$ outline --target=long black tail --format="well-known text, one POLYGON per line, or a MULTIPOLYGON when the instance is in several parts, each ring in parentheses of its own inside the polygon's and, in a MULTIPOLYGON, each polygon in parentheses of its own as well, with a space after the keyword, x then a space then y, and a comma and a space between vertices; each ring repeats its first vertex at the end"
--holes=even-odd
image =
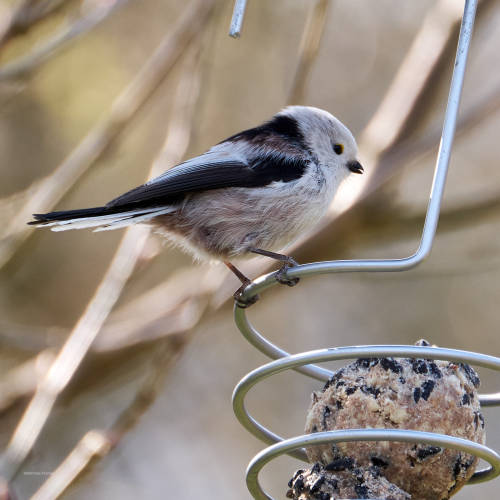
POLYGON ((97 217, 114 213, 118 213, 118 210, 114 210, 103 206, 100 207, 62 211, 56 211, 43 214, 33 214, 33 216, 36 220, 28 222, 29 225, 35 225, 49 222, 62 221, 92 217, 97 217))
POLYGON ((56 231, 63 231, 73 229, 93 228, 96 231, 116 229, 138 223, 148 223, 157 216, 169 213, 175 210, 170 206, 162 206, 141 208, 133 207, 112 207, 104 206, 92 208, 52 212, 44 214, 34 214, 35 220, 28 223, 39 227, 50 226, 51 230, 56 231))

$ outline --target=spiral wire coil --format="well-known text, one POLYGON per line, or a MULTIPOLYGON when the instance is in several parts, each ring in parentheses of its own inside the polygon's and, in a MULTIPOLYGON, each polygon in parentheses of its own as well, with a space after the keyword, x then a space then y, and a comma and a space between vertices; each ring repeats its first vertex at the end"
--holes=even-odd
MULTIPOLYGON (((441 434, 409 430, 381 429, 356 429, 322 432, 285 439, 268 429, 251 416, 245 406, 245 396, 253 386, 267 377, 291 369, 318 380, 326 382, 334 373, 311 363, 362 357, 402 357, 436 359, 469 364, 500 371, 500 358, 472 352, 451 349, 419 346, 389 345, 356 346, 323 349, 292 355, 269 341, 251 324, 246 315, 246 309, 235 305, 234 316, 236 324, 243 335, 255 348, 274 360, 246 375, 237 385, 233 394, 233 410, 240 423, 252 434, 270 446, 255 456, 249 464, 246 474, 247 487, 256 500, 274 500, 261 487, 258 480, 259 471, 270 461, 283 453, 307 462, 303 447, 318 444, 354 441, 393 441, 428 444, 463 451, 481 458, 489 463, 489 467, 475 472, 469 483, 477 483, 492 479, 500 474, 500 455, 486 446, 468 440, 441 434)), ((459 105, 478 0, 466 0, 461 24, 454 69, 452 77, 440 144, 421 241, 417 251, 407 258, 399 259, 325 261, 301 265, 287 270, 287 277, 294 278, 320 274, 346 272, 383 272, 408 270, 419 264, 429 255, 435 235, 454 136, 459 105)), ((276 273, 269 273, 258 278, 246 288, 241 298, 245 301, 276 284, 276 273)), ((230 35, 239 37, 247 0, 236 0, 230 35)), ((500 406, 500 393, 479 395, 481 406, 500 406)))

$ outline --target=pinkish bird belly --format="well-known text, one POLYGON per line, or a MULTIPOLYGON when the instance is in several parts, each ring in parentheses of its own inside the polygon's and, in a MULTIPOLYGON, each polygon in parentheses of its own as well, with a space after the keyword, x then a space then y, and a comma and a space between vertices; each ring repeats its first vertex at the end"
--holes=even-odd
POLYGON ((155 222, 166 236, 199 258, 214 258, 220 260, 228 259, 248 253, 251 247, 274 251, 279 251, 312 228, 327 209, 333 195, 326 182, 312 190, 308 188, 301 189, 300 183, 290 186, 284 184, 280 193, 276 188, 268 190, 268 196, 262 189, 235 188, 218 190, 192 195, 173 213, 156 217, 155 222), (235 196, 235 189, 241 191, 235 196))

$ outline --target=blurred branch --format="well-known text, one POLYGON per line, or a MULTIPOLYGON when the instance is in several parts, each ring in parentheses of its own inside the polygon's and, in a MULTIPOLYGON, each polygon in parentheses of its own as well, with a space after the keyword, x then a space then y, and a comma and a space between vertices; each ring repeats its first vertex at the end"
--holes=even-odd
MULTIPOLYGON (((397 144, 384 154, 380 161, 384 171, 373 177, 369 190, 366 191, 365 196, 367 196, 375 191, 388 181, 401 170, 402 166, 407 165, 411 162, 422 156, 430 153, 439 146, 439 142, 441 137, 441 128, 437 127, 417 139, 408 139, 397 144)), ((456 134, 457 139, 470 131, 475 127, 490 118, 500 110, 500 85, 486 96, 482 96, 467 109, 463 111, 457 123, 456 134)), ((471 210, 475 211, 474 207, 464 208, 464 210, 471 210)))
POLYGON ((59 497, 63 492, 88 464, 94 457, 106 455, 111 448, 112 444, 104 432, 97 430, 91 430, 86 433, 71 452, 57 468, 51 473, 47 479, 31 498, 31 500, 53 500, 59 497))
POLYGON ((98 459, 109 453, 120 441, 127 432, 136 425, 140 418, 153 403, 159 394, 169 370, 181 354, 189 339, 186 335, 172 337, 162 343, 157 348, 149 366, 149 373, 131 403, 118 417, 112 426, 107 431, 95 430, 87 432, 72 451, 49 477, 32 498, 32 500, 51 500, 59 497, 78 477, 84 471, 98 459))
POLYGON ((208 270, 197 267, 180 270, 164 282, 123 306, 111 315, 101 334, 93 345, 93 350, 100 351, 108 351, 123 348, 141 342, 155 340, 163 337, 188 331, 198 323, 206 309, 210 296, 225 279, 225 271, 218 267, 212 268, 208 270))
POLYGON ((9 20, 5 23, 0 30, 0 48, 6 44, 11 39, 26 32, 37 23, 46 17, 60 9, 63 5, 72 0, 21 0, 7 15, 9 20))
POLYGON ((35 390, 39 381, 47 372, 55 357, 55 352, 51 349, 46 349, 31 359, 15 367, 5 374, 0 382, 0 412, 5 410, 21 397, 31 396, 35 390))
POLYGON ((306 24, 303 32, 299 50, 299 59, 296 71, 287 103, 290 104, 298 104, 303 103, 308 80, 315 61, 319 52, 320 44, 324 31, 329 5, 329 0, 317 0, 316 4, 310 9, 306 24))
POLYGON ((112 261, 93 297, 60 351, 45 377, 40 380, 34 395, 17 426, 2 458, 1 467, 2 476, 8 480, 12 479, 32 448, 48 417, 58 396, 70 381, 119 296, 123 287, 134 269, 136 260, 140 254, 148 234, 147 228, 136 226, 126 232, 112 261))
MULTIPOLYGON (((206 306, 207 299, 200 296, 194 301, 188 300, 193 290, 206 291, 208 283, 213 279, 210 274, 209 279, 199 280, 203 272, 198 269, 189 269, 184 272, 176 273, 158 292, 155 288, 113 313, 93 346, 93 350, 113 350, 142 341, 151 340, 189 329, 197 322, 206 306), (158 306, 152 311, 152 305, 158 306)), ((194 54, 184 63, 184 70, 179 81, 164 145, 154 164, 150 176, 154 177, 167 168, 179 163, 187 150, 192 126, 196 100, 199 93, 200 74, 195 65, 198 55, 194 54)), ((47 338, 47 328, 26 327, 0 322, 0 336, 3 343, 25 349, 30 346, 29 350, 37 350, 46 346, 35 339, 47 338)), ((61 329, 57 329, 54 336, 62 336, 61 329)))
MULTIPOLYGON (((162 298, 155 297, 149 293, 130 304, 125 313, 116 312, 113 316, 114 320, 104 327, 94 349, 99 350, 116 349, 139 342, 156 339, 194 326, 201 316, 206 306, 207 300, 192 301, 184 303, 182 291, 187 286, 200 287, 199 276, 195 280, 188 280, 186 275, 182 274, 182 280, 170 278, 167 283, 171 287, 162 298), (143 312, 150 304, 159 305, 158 314, 149 314, 145 317, 143 312), (169 322, 164 322, 165 316, 169 316, 169 322)), ((195 110, 195 104, 198 98, 200 87, 200 69, 199 54, 193 54, 185 61, 183 73, 178 84, 170 121, 162 149, 153 165, 149 178, 154 177, 180 162, 188 147, 192 129, 195 110)))
POLYGON ((16 215, 8 223, 0 243, 0 268, 10 260, 17 250, 33 231, 33 227, 26 224, 34 212, 48 212, 76 182, 81 176, 100 156, 171 70, 181 55, 206 22, 213 6, 213 0, 193 0, 189 5, 172 31, 168 33, 134 79, 114 101, 108 114, 100 120, 63 162, 48 176, 36 183, 36 189, 27 188, 31 192, 24 205, 20 207, 16 215))
MULTIPOLYGON (((47 374, 40 382, 33 397, 14 432, 2 459, 2 475, 8 480, 12 479, 32 448, 48 417, 58 396, 70 381, 119 297, 134 268, 149 234, 149 228, 145 226, 133 226, 127 230, 99 286, 90 302, 63 346, 47 374)), ((189 22, 193 27, 195 13, 199 24, 201 1, 192 2, 179 25, 189 22)), ((171 148, 176 148, 181 157, 187 146, 187 141, 178 138, 167 141, 171 148)), ((183 96, 187 99, 196 99, 198 84, 183 96)), ((162 43, 161 48, 168 53, 178 53, 178 48, 162 43)), ((213 3, 204 0, 205 21, 213 3)), ((191 74, 192 63, 187 67, 191 74)), ((185 110, 184 105, 176 109, 185 110)), ((171 36, 166 38, 172 43, 171 36)), ((182 78, 181 83, 186 83, 182 78)))
POLYGON ((24 325, 12 323, 5 320, 0 320, 0 348, 6 347, 13 348, 19 351, 31 353, 38 352, 44 349, 48 346, 52 347, 55 343, 51 341, 53 335, 60 338, 68 333, 68 330, 61 327, 49 327, 33 325, 24 325))
POLYGON ((436 69, 442 74, 444 69, 443 58, 447 56, 446 49, 450 39, 454 35, 457 26, 461 19, 463 8, 462 3, 451 0, 440 0, 432 6, 423 23, 381 103, 362 133, 359 147, 371 162, 377 161, 380 154, 396 143, 399 135, 404 129, 408 119, 418 104, 420 98, 427 87, 433 73, 436 69))
POLYGON ((88 32, 105 19, 118 7, 124 4, 127 0, 108 0, 62 29, 31 52, 19 58, 0 67, 0 81, 20 78, 31 72, 44 62, 56 52, 61 49, 74 39, 88 32))

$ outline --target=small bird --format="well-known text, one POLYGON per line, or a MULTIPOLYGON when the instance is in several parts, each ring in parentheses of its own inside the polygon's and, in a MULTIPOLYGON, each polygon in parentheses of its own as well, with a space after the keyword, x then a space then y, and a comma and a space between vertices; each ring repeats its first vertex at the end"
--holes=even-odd
MULTIPOLYGON (((138 223, 146 223, 154 226, 158 231, 196 257, 222 260, 243 284, 234 295, 238 301, 244 289, 251 281, 230 262, 232 258, 252 254, 260 254, 280 261, 282 265, 275 278, 281 283, 292 286, 298 282, 298 278, 292 279, 286 277, 287 268, 298 264, 292 258, 279 252, 314 225, 326 211, 340 184, 352 173, 363 174, 363 168, 356 158, 357 146, 353 135, 339 120, 324 110, 305 106, 288 106, 260 126, 235 134, 216 145, 203 154, 179 164, 153 179, 121 195, 100 207, 36 214, 31 224, 50 227, 54 231, 95 227, 95 231, 115 229, 138 223)), ((243 307, 250 305, 240 300, 237 304, 243 307)))

